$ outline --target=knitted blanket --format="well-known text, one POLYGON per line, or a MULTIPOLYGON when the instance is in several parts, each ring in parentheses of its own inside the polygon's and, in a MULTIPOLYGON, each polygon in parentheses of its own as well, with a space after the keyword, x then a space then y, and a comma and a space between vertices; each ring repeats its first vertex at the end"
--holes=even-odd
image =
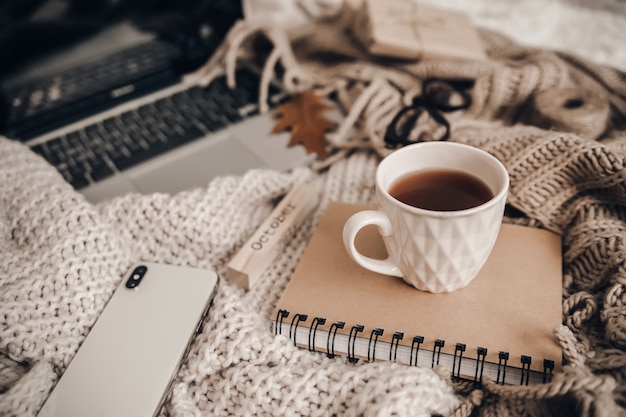
MULTIPOLYGON (((486 415, 566 415, 623 416, 626 405, 626 296, 626 159, 626 76, 621 72, 589 63, 575 56, 523 48, 494 33, 481 31, 489 56, 488 62, 439 61, 392 65, 371 60, 322 66, 306 54, 298 55, 290 45, 310 38, 302 31, 297 36, 268 28, 237 27, 212 65, 219 66, 230 51, 238 51, 238 42, 255 32, 285 45, 271 60, 286 63, 286 76, 298 75, 306 88, 340 92, 349 111, 338 135, 331 139, 334 156, 314 167, 283 173, 257 169, 242 176, 219 177, 204 187, 176 194, 128 195, 92 206, 51 167, 21 144, 0 138, 0 416, 34 416, 133 261, 150 261, 216 269, 223 276, 229 260, 270 213, 277 199, 299 182, 315 182, 323 192, 319 207, 295 232, 294 236, 253 290, 245 291, 222 279, 203 334, 196 337, 161 414, 176 416, 225 415, 486 415), (549 384, 527 387, 496 385, 487 380, 480 388, 452 382, 446 370, 404 366, 385 362, 352 364, 342 357, 331 358, 295 347, 286 336, 274 336, 270 328, 271 314, 329 200, 363 203, 373 202, 375 169, 380 157, 388 151, 381 140, 384 123, 402 105, 403 95, 429 76, 473 78, 473 107, 447 116, 452 123, 451 140, 483 148, 502 160, 512 178, 508 203, 515 209, 506 220, 560 232, 564 241, 563 326, 555 335, 567 362, 549 384), (606 98, 610 104, 606 127, 593 138, 584 137, 566 123, 557 130, 539 127, 525 113, 535 94, 550 87, 584 87, 606 98), (342 129, 354 128, 354 135, 340 137, 342 129)), ((353 49, 347 41, 338 43, 348 57, 353 49)), ((315 26, 318 34, 335 26, 315 26)))

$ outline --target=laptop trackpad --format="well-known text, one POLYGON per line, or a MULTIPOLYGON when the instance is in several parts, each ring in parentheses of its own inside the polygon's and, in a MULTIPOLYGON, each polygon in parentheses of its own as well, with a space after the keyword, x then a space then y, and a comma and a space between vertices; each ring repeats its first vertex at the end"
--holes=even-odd
POLYGON ((253 168, 263 168, 266 164, 232 136, 215 142, 207 141, 205 147, 197 143, 154 161, 147 167, 131 174, 132 181, 143 194, 159 192, 174 193, 197 187, 206 187, 214 177, 224 175, 240 175, 253 168))

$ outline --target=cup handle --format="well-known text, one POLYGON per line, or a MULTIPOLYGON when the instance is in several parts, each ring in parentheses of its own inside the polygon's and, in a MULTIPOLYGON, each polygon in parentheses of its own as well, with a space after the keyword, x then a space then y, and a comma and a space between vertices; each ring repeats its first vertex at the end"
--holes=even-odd
POLYGON ((382 260, 365 256, 358 251, 355 246, 355 239, 359 231, 364 227, 368 225, 374 225, 378 227, 379 231, 382 236, 388 236, 392 234, 392 228, 391 223, 387 216, 382 212, 377 210, 365 210, 354 214, 346 222, 343 229, 343 240, 345 248, 353 259, 361 266, 374 272, 386 275, 401 277, 402 275, 399 269, 389 258, 382 260))

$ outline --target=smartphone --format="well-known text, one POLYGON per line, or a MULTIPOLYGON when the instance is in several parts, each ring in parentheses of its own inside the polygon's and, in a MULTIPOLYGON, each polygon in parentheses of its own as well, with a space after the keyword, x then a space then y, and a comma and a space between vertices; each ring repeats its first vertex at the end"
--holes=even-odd
POLYGON ((172 381, 189 349, 193 337, 200 332, 218 283, 218 276, 214 271, 152 263, 142 263, 134 266, 116 290, 39 412, 38 417, 125 417, 157 416, 171 388, 172 381))

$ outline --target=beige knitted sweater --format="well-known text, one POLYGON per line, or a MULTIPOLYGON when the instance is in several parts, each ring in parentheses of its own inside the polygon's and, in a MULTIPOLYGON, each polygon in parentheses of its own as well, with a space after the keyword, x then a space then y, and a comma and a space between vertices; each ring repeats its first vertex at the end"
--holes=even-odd
MULTIPOLYGON (((309 35, 331 32, 344 57, 353 56, 356 50, 336 23, 289 35, 272 29, 259 32, 283 47, 266 59, 284 64, 287 84, 294 91, 303 86, 338 92, 349 113, 331 142, 338 153, 314 169, 302 168, 289 173, 254 171, 239 177, 219 177, 202 188, 177 194, 129 195, 92 206, 40 158, 18 143, 0 138, 0 416, 34 416, 131 263, 140 260, 212 268, 224 275, 228 261, 271 211, 276 200, 297 183, 315 181, 323 191, 321 205, 302 226, 253 290, 246 292, 222 280, 204 333, 195 339, 190 353, 180 371, 162 414, 176 416, 225 415, 470 415, 586 415, 609 416, 623 414, 626 406, 626 245, 626 132, 626 75, 567 55, 523 48, 493 33, 481 32, 490 59, 484 62, 434 61, 407 64, 345 61, 335 66, 321 63, 305 53, 331 45, 309 35), (329 200, 372 202, 375 166, 385 151, 380 138, 386 121, 402 104, 403 94, 418 87, 425 76, 462 76, 476 79, 471 109, 451 115, 453 140, 483 148, 503 161, 511 177, 509 204, 521 212, 512 221, 561 232, 564 244, 563 327, 556 335, 563 348, 567 366, 549 384, 531 387, 498 386, 488 381, 479 389, 453 384, 444 370, 411 367, 387 363, 349 363, 344 357, 331 358, 297 348, 286 337, 272 335, 269 318, 329 200), (611 104, 608 128, 596 141, 570 132, 566 124, 553 131, 531 126, 526 113, 538 91, 567 85, 583 86, 608 99, 611 104), (341 136, 344 129, 354 134, 341 136)), ((226 47, 208 67, 209 71, 228 62, 228 51, 239 51, 237 41, 250 38, 251 28, 237 25, 226 47)))

